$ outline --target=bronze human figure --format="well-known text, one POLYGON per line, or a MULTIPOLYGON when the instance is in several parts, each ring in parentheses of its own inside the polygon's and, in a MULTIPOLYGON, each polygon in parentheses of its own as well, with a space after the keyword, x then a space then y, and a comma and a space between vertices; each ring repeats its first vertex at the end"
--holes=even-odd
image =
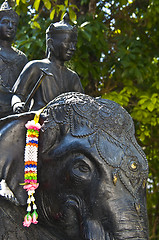
POLYGON ((46 75, 40 86, 35 93, 33 97, 34 103, 32 110, 37 110, 44 106, 50 101, 60 94, 66 92, 75 91, 79 92, 83 92, 83 89, 81 83, 77 74, 63 65, 66 61, 70 60, 76 48, 77 38, 77 33, 76 28, 72 26, 68 23, 69 19, 68 14, 65 15, 62 21, 50 25, 46 32, 47 59, 39 60, 35 60, 28 63, 23 70, 13 87, 13 91, 17 97, 13 96, 12 105, 15 112, 22 111, 27 111, 23 107, 23 103, 20 101, 25 102, 27 98, 31 92, 42 73, 41 69, 43 69, 50 75, 46 75))
POLYGON ((12 93, 11 92, 13 86, 15 82, 27 61, 27 59, 25 55, 19 50, 13 47, 12 48, 12 43, 15 37, 19 18, 16 12, 12 10, 13 9, 9 7, 7 0, 1 5, 0 10, 0 118, 12 113, 11 102, 12 93))
POLYGON ((83 94, 75 92, 62 94, 49 103, 41 115, 40 122, 42 126, 39 139, 38 178, 39 186, 36 190, 36 202, 38 209, 39 218, 39 223, 26 228, 22 224, 26 209, 26 200, 27 198, 26 191, 18 184, 24 182, 24 160, 23 160, 25 141, 25 123, 35 117, 33 112, 14 115, 0 121, 0 132, 1 136, 0 143, 1 156, 0 167, 0 179, 4 179, 14 196, 10 197, 6 194, 4 197, 0 197, 0 239, 19 240, 23 239, 36 240, 137 240, 148 240, 148 223, 146 207, 146 180, 148 176, 148 166, 146 158, 141 148, 137 143, 134 134, 134 127, 133 122, 129 114, 124 109, 114 102, 109 100, 97 98, 93 98, 83 94))

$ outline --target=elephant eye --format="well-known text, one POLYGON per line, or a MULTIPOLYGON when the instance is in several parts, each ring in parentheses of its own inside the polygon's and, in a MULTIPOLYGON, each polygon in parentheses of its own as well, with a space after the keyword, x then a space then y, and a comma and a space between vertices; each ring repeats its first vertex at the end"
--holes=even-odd
POLYGON ((93 167, 91 163, 88 162, 90 161, 79 160, 79 159, 73 163, 71 167, 71 171, 70 173, 73 178, 77 180, 78 178, 81 182, 81 180, 87 181, 91 179, 92 173, 94 168, 93 167))
POLYGON ((85 165, 80 165, 79 168, 80 171, 83 172, 89 172, 89 167, 85 165))
POLYGON ((74 167, 72 168, 77 170, 77 168, 80 172, 85 173, 89 172, 90 170, 89 166, 85 163, 83 162, 79 162, 77 163, 73 166, 74 167))

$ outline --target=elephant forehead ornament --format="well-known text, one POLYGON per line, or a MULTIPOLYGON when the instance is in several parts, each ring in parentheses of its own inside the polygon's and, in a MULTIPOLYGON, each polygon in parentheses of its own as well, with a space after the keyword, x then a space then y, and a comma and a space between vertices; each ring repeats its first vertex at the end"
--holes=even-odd
MULTIPOLYGON (((41 131, 50 131, 50 136, 55 135, 55 132, 59 131, 60 126, 65 126, 65 133, 70 132, 73 137, 82 139, 87 138, 91 146, 95 146, 99 155, 103 162, 107 164, 113 168, 112 175, 112 180, 115 186, 118 179, 118 177, 126 188, 137 201, 136 196, 138 191, 141 186, 145 187, 147 176, 148 178, 148 163, 145 155, 141 148, 136 141, 134 134, 134 125, 131 117, 124 108, 112 101, 99 98, 95 98, 79 93, 68 93, 60 95, 48 105, 43 114, 47 116, 41 131), (123 154, 119 157, 117 151, 111 146, 116 146, 120 149, 122 149, 123 154), (105 144, 106 140, 108 144, 105 144)), ((44 153, 49 148, 52 143, 46 140, 46 144, 43 149, 44 153)))
MULTIPOLYGON (((120 106, 116 103, 109 100, 98 98, 94 98, 78 93, 74 93, 70 94, 64 94, 52 101, 44 112, 48 116, 41 131, 48 129, 51 135, 57 131, 59 131, 59 126, 67 126, 66 132, 70 131, 71 135, 76 138, 87 138, 91 146, 95 146, 102 161, 113 168, 112 175, 112 180, 115 186, 118 179, 119 178, 122 183, 135 199, 135 203, 138 202, 136 197, 139 189, 142 185, 145 187, 146 181, 148 174, 148 165, 146 157, 140 146, 138 145, 134 136, 134 125, 132 119, 125 109, 120 106), (116 154, 114 148, 112 148, 112 144, 123 150, 123 155, 117 157, 118 151, 116 154), (116 157, 112 157, 115 153, 116 157), (107 139, 107 145, 105 143, 107 139)), ((46 147, 45 151, 49 146, 48 141, 46 141, 48 145, 46 147)), ((137 210, 141 207, 136 204, 137 210)))

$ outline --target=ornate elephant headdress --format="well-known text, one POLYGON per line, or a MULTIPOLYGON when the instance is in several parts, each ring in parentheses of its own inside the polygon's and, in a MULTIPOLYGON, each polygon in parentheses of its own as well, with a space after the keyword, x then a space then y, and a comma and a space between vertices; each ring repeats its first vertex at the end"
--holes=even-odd
POLYGON ((116 103, 107 99, 95 98, 79 93, 65 93, 54 99, 47 107, 43 114, 45 115, 46 119, 42 128, 44 132, 44 139, 45 137, 45 131, 47 131, 47 138, 43 142, 43 152, 47 152, 51 147, 57 144, 58 135, 61 131, 65 134, 69 133, 76 138, 87 138, 91 147, 95 146, 100 157, 101 160, 113 168, 112 173, 112 179, 115 186, 116 184, 118 177, 127 189, 135 199, 139 189, 143 184, 143 188, 145 188, 145 184, 148 174, 148 165, 146 157, 141 148, 136 141, 135 137, 133 120, 126 110, 116 103))
POLYGON ((7 0, 5 0, 1 6, 0 9, 0 19, 5 16, 6 16, 6 15, 11 17, 15 19, 18 24, 19 18, 19 17, 17 13, 10 7, 7 0))

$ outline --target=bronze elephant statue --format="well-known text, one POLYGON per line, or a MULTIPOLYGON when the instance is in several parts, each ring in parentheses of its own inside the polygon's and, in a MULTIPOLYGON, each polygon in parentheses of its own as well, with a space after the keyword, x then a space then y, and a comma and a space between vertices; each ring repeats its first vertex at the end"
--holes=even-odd
POLYGON ((0 165, 0 179, 5 181, 7 185, 15 197, 1 196, 0 201, 0 235, 1 239, 18 240, 24 239, 35 240, 120 240, 144 240, 148 239, 148 223, 146 205, 146 180, 148 176, 148 166, 146 158, 141 148, 136 142, 134 134, 134 124, 129 114, 123 108, 113 101, 95 98, 79 93, 66 93, 59 96, 49 103, 42 113, 40 118, 41 128, 39 139, 38 176, 39 187, 36 191, 36 203, 38 207, 39 223, 26 228, 22 224, 26 209, 26 202, 27 196, 26 192, 20 184, 24 181, 24 154, 26 129, 24 125, 29 120, 34 119, 34 112, 14 115, 0 120, 0 132, 1 136, 0 141, 1 158, 0 165))

